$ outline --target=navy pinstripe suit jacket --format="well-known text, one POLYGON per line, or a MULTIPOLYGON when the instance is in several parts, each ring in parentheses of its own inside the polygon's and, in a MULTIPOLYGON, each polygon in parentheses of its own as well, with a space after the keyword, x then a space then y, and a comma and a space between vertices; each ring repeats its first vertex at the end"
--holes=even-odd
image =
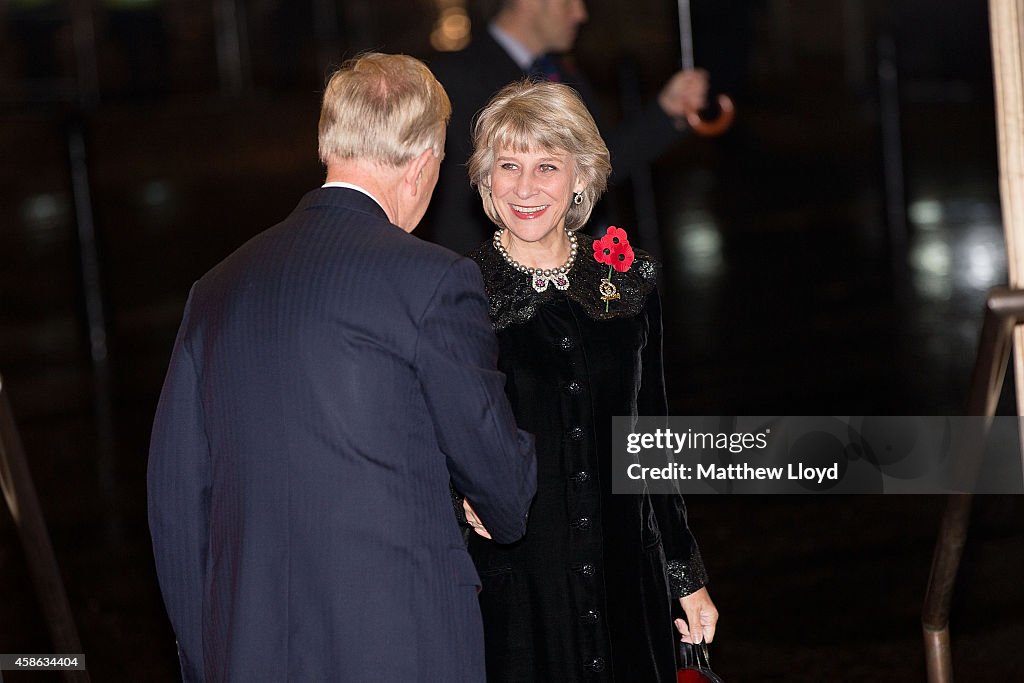
POLYGON ((454 253, 411 236, 390 223, 375 201, 351 189, 323 188, 309 193, 286 220, 257 236, 200 279, 190 294, 157 410, 148 470, 149 518, 160 585, 177 641, 185 681, 484 681, 482 631, 476 594, 479 580, 460 535, 450 502, 449 479, 471 499, 496 540, 509 543, 521 536, 536 483, 532 437, 516 429, 496 365, 497 347, 477 266, 454 253))

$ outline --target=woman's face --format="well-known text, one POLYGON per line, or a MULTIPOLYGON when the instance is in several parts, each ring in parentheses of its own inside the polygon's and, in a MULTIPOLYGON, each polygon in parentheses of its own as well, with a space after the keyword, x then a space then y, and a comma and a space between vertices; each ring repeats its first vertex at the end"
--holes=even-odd
POLYGON ((571 156, 566 152, 531 151, 518 152, 505 148, 498 148, 490 175, 491 198, 495 210, 514 237, 522 241, 550 244, 564 237, 564 220, 574 192, 582 192, 583 186, 576 178, 575 165, 571 156))

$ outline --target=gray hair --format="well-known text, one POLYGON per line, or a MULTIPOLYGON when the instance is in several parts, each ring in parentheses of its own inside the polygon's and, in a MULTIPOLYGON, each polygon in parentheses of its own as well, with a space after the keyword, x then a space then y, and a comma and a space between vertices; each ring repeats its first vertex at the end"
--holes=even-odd
POLYGON ((445 130, 451 111, 450 101, 444 89, 422 62, 410 56, 375 53, 366 53, 347 62, 330 76, 324 93, 319 124, 319 157, 324 164, 343 159, 364 159, 395 167, 402 166, 430 147, 438 158, 443 154, 445 130))
POLYGON ((498 92, 477 116, 473 130, 474 150, 468 164, 469 178, 480 194, 485 212, 497 226, 505 227, 489 199, 490 192, 489 179, 497 151, 501 148, 522 152, 542 150, 552 152, 567 152, 574 161, 576 177, 584 184, 581 204, 570 203, 565 219, 566 231, 575 231, 587 222, 597 201, 604 192, 611 172, 610 155, 591 115, 575 90, 561 83, 523 80, 508 85, 498 92))

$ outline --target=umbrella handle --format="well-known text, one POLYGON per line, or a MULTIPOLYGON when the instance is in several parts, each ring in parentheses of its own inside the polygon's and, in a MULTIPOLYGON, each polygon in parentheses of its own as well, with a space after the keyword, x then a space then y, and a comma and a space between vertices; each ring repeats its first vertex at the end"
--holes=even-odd
POLYGON ((699 112, 695 111, 688 112, 686 116, 689 125, 697 134, 707 137, 714 137, 722 134, 730 127, 735 115, 735 108, 731 98, 723 94, 717 96, 717 101, 720 111, 717 117, 709 122, 700 118, 699 112))

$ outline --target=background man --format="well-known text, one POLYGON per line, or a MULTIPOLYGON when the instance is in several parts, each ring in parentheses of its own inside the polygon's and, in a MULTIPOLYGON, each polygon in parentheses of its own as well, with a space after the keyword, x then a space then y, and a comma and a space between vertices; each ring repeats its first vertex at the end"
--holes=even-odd
POLYGON ((148 464, 150 523, 161 590, 176 634, 184 680, 484 681, 477 575, 463 543, 451 505, 448 480, 471 497, 494 539, 507 543, 521 537, 536 482, 532 438, 516 429, 495 363, 497 351, 478 269, 472 262, 409 235, 422 217, 436 182, 450 106, 445 92, 422 63, 409 57, 367 54, 333 75, 324 94, 319 133, 319 153, 327 168, 327 184, 305 196, 291 216, 248 242, 195 284, 186 307, 157 412, 148 464))

